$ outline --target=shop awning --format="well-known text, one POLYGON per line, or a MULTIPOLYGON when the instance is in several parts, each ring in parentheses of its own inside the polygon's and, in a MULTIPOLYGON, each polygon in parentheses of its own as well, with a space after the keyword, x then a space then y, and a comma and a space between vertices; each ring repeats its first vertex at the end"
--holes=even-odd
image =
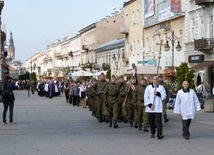
POLYGON ((210 66, 214 65, 214 61, 205 61, 201 63, 192 67, 191 69, 198 70, 202 69, 206 67, 210 67, 210 66))

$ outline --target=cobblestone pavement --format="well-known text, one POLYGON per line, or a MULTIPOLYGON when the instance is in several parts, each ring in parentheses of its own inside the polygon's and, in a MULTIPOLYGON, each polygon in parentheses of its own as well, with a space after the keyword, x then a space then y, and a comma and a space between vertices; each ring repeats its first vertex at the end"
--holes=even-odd
MULTIPOLYGON (((168 111, 170 121, 166 125, 164 122, 164 133, 165 137, 163 140, 151 139, 149 133, 140 132, 133 128, 130 128, 128 124, 119 123, 120 129, 109 128, 107 123, 98 123, 91 115, 89 111, 80 107, 74 107, 65 102, 64 96, 51 99, 46 98, 42 98, 35 94, 28 98, 26 91, 15 91, 16 99, 14 113, 14 121, 18 124, 12 125, 0 125, 0 155, 115 155, 154 155, 207 155, 213 154, 214 148, 214 113, 205 113, 202 111, 198 113, 196 118, 191 125, 191 139, 187 141, 182 138, 181 133, 181 121, 172 112, 172 110, 168 111)), ((0 107, 3 111, 2 103, 0 107)))

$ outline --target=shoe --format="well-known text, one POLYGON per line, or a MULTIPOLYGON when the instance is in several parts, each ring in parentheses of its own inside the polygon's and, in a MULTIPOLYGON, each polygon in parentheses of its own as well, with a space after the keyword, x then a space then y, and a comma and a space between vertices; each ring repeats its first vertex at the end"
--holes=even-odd
POLYGON ((142 124, 139 124, 138 126, 138 130, 141 131, 142 131, 142 124))
POLYGON ((148 124, 144 124, 144 132, 149 132, 148 128, 148 124))
POLYGON ((165 120, 165 122, 166 124, 169 120, 167 117, 165 120))
POLYGON ((151 137, 149 138, 155 138, 155 134, 151 134, 151 137))
POLYGON ((112 121, 109 121, 109 127, 112 127, 112 121))
POLYGON ((130 121, 130 127, 133 127, 133 121, 130 121))
POLYGON ((117 123, 117 121, 115 121, 114 124, 114 128, 118 128, 119 127, 117 123))
POLYGON ((102 117, 101 119, 98 115, 97 119, 98 123, 101 123, 102 121, 102 117))
POLYGON ((134 124, 134 128, 138 128, 138 125, 136 121, 134 124))
POLYGON ((17 124, 14 122, 10 122, 10 126, 11 125, 17 124))
POLYGON ((7 123, 8 122, 3 122, 3 125, 6 125, 7 123))
POLYGON ((189 140, 189 137, 188 136, 184 136, 183 134, 183 138, 187 140, 189 140))
POLYGON ((162 135, 158 135, 157 138, 159 139, 163 139, 165 137, 162 135))
POLYGON ((128 121, 127 116, 124 116, 124 123, 127 123, 128 121))

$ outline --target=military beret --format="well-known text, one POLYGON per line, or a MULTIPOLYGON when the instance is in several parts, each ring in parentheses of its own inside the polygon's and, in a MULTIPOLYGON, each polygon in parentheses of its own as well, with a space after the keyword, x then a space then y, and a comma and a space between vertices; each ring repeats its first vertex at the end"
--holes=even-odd
POLYGON ((113 78, 116 78, 116 76, 114 75, 110 76, 113 78))
POLYGON ((125 77, 121 75, 117 78, 122 78, 123 79, 125 77))
POLYGON ((134 76, 132 76, 131 79, 136 79, 136 77, 134 76))
POLYGON ((163 75, 161 74, 160 73, 159 78, 163 78, 163 75))
POLYGON ((103 72, 99 75, 105 75, 103 72))

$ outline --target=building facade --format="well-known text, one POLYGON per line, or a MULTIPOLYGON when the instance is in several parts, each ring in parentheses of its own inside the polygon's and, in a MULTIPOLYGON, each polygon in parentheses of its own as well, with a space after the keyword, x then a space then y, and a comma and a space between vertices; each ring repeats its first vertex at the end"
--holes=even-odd
POLYGON ((185 2, 185 29, 186 27, 185 34, 186 55, 185 59, 189 62, 191 68, 195 69, 197 75, 201 76, 202 81, 207 82, 214 84, 214 29, 213 25, 214 21, 214 1, 209 1, 203 0, 205 1, 197 0, 191 0, 185 2))
POLYGON ((95 48, 114 39, 121 38, 125 35, 121 34, 120 33, 120 28, 123 24, 124 19, 123 14, 123 12, 117 12, 117 11, 110 16, 108 16, 100 21, 92 24, 86 27, 79 31, 81 38, 81 48, 82 46, 81 53, 81 67, 89 70, 93 72, 93 70, 97 70, 102 67, 100 66, 103 64, 97 64, 95 52, 94 53, 95 48))
POLYGON ((185 0, 179 0, 176 1, 172 0, 155 0, 151 2, 153 3, 149 3, 149 1, 144 1, 143 5, 144 13, 143 11, 144 25, 143 23, 144 29, 144 45, 143 60, 143 64, 148 64, 149 65, 156 66, 158 62, 158 58, 161 51, 160 67, 163 69, 168 68, 173 69, 181 64, 185 59, 185 53, 184 55, 185 48, 184 43, 185 36, 183 35, 185 30, 185 13, 184 15, 185 7, 185 0), (168 45, 168 52, 165 48, 166 44, 168 45), (163 43, 164 44, 160 45, 162 39, 163 43), (179 45, 180 49, 177 48, 179 45))
POLYGON ((121 28, 121 33, 124 34, 125 34, 125 55, 128 59, 129 57, 129 62, 127 66, 126 65, 126 70, 131 68, 134 63, 137 66, 142 65, 137 61, 142 61, 143 57, 143 55, 142 57, 144 49, 143 46, 143 37, 144 39, 143 32, 143 27, 142 10, 142 5, 143 1, 141 0, 131 0, 129 1, 124 3, 124 24, 121 28))

